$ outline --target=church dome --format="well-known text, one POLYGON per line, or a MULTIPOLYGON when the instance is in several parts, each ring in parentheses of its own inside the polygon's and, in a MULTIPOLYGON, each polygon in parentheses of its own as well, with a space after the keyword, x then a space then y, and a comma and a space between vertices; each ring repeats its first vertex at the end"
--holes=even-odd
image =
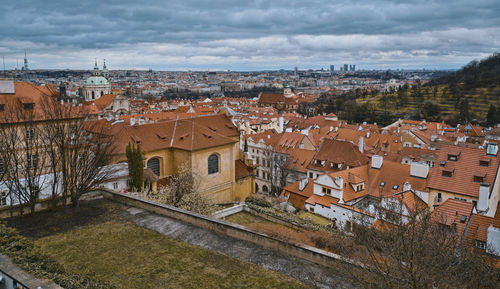
POLYGON ((101 76, 91 76, 86 80, 86 84, 87 86, 98 85, 108 85, 109 83, 107 79, 105 77, 101 76))

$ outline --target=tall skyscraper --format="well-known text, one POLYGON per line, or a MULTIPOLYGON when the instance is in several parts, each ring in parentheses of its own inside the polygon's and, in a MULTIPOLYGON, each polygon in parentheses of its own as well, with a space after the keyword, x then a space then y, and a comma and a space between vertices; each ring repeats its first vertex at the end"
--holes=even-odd
POLYGON ((298 74, 298 67, 295 67, 294 70, 294 75, 297 76, 298 74))
POLYGON ((348 64, 344 64, 344 69, 342 70, 347 71, 349 70, 348 64))
POLYGON ((356 69, 356 65, 352 65, 352 69, 350 70, 355 71, 356 69))

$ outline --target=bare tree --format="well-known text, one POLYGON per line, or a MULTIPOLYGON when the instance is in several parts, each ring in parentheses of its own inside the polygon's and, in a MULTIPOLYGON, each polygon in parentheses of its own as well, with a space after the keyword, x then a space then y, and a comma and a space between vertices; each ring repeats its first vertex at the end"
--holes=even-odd
POLYGON ((358 256, 359 260, 364 266, 364 270, 345 270, 354 282, 366 288, 496 288, 500 281, 500 275, 488 258, 472 254, 470 250, 460 248, 460 237, 455 231, 453 227, 447 227, 434 221, 429 213, 419 212, 418 216, 412 213, 404 218, 393 218, 398 214, 390 216, 391 223, 384 223, 373 226, 359 225, 354 228, 354 241, 365 249, 366 253, 358 256))
POLYGON ((69 104, 60 103, 55 99, 50 99, 43 103, 43 109, 47 122, 44 127, 45 143, 49 160, 49 165, 52 176, 52 192, 54 196, 61 192, 63 203, 65 206, 68 198, 70 198, 72 205, 78 207, 81 196, 96 189, 113 174, 113 168, 109 166, 105 167, 110 162, 114 149, 112 136, 109 132, 109 127, 102 121, 88 121, 78 108, 69 104))
POLYGON ((41 122, 35 111, 33 103, 27 102, 13 101, 9 110, 4 113, 4 118, 0 124, 0 136, 1 140, 0 157, 3 163, 3 177, 4 183, 9 190, 11 206, 18 202, 20 209, 21 215, 24 211, 24 207, 28 207, 32 214, 35 210, 35 206, 39 196, 40 192, 45 184, 46 175, 44 175, 46 158, 44 153, 43 138, 39 131, 41 122))
POLYGON ((200 191, 200 178, 187 164, 183 164, 178 172, 172 175, 168 179, 168 184, 157 189, 157 191, 150 191, 141 193, 141 196, 156 201, 198 213, 207 215, 212 213, 216 210, 216 206, 211 198, 200 191))
POLYGON ((287 154, 279 153, 275 153, 271 152, 272 156, 271 161, 271 181, 272 185, 271 187, 271 191, 274 196, 278 196, 281 192, 283 188, 287 185, 287 179, 290 173, 290 169, 289 164, 287 160, 289 156, 287 154))

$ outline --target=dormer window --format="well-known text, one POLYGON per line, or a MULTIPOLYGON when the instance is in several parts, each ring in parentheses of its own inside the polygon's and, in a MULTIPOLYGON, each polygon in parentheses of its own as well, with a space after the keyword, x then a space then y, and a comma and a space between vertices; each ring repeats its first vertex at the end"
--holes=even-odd
POLYGON ((484 178, 486 177, 486 173, 476 173, 474 176, 474 182, 478 182, 480 183, 484 182, 484 178))
POLYGON ((33 109, 34 107, 34 103, 24 103, 23 106, 24 109, 33 109))
POLYGON ((452 151, 448 153, 448 160, 451 161, 457 161, 460 154, 460 152, 458 151, 452 151))
POLYGON ((4 111, 5 109, 5 104, 0 104, 0 111, 4 111))
POLYGON ((448 177, 452 177, 453 175, 454 170, 450 170, 444 169, 442 171, 442 176, 448 177))
POLYGON ((488 167, 490 163, 490 160, 488 159, 480 159, 479 161, 479 165, 481 166, 488 167))
POLYGON ((331 189, 323 187, 322 190, 323 193, 329 195, 331 195, 331 189))

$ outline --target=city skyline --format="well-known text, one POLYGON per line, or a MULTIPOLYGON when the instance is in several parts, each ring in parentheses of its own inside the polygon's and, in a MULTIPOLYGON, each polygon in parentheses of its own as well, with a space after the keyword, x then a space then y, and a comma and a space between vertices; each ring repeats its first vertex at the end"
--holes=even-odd
POLYGON ((92 69, 94 58, 106 59, 110 69, 197 70, 230 70, 237 71, 328 68, 333 63, 337 69, 345 63, 356 64, 356 69, 457 69, 474 59, 481 59, 500 50, 500 7, 493 1, 441 3, 434 1, 414 1, 405 3, 388 1, 364 1, 332 3, 321 1, 266 1, 238 2, 218 1, 208 4, 191 1, 172 1, 159 4, 155 2, 138 4, 134 2, 104 3, 94 1, 67 3, 28 1, 17 1, 4 4, 6 9, 0 10, 0 53, 5 59, 5 69, 21 68, 26 48, 31 69, 92 69))

